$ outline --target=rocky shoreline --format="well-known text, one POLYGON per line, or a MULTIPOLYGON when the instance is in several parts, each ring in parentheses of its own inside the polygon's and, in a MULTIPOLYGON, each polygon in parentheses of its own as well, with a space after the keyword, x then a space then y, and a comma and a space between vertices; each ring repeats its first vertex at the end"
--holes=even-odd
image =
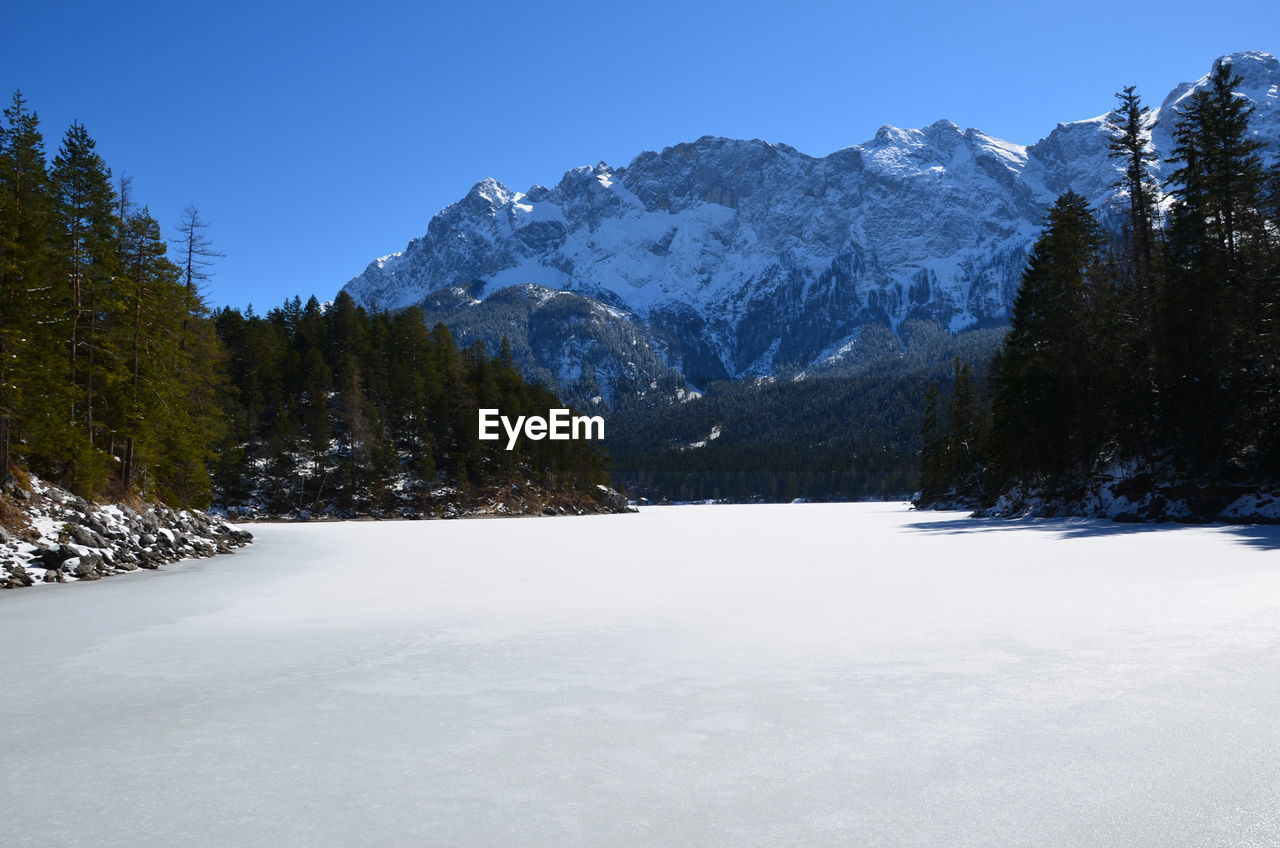
POLYGON ((1117 463, 1073 486, 1051 486, 1033 481, 1014 486, 986 504, 961 496, 946 496, 926 502, 915 502, 916 508, 936 510, 970 509, 977 518, 1069 517, 1105 518, 1119 522, 1262 524, 1280 524, 1280 487, 1258 483, 1192 482, 1179 478, 1170 468, 1142 463, 1117 463))
POLYGON ((94 504, 33 477, 0 491, 0 589, 21 588, 38 584, 90 581, 139 569, 152 569, 181 560, 230 553, 252 541, 252 534, 229 523, 233 521, 275 521, 416 519, 586 515, 636 512, 624 495, 604 485, 591 492, 553 492, 531 484, 467 491, 445 486, 418 510, 342 515, 304 510, 279 515, 248 507, 216 507, 208 513, 192 510, 175 510, 161 504, 94 504))
POLYGON ((94 504, 63 490, 33 478, 0 492, 0 589, 28 587, 40 583, 63 583, 97 579, 140 569, 152 569, 181 560, 230 553, 252 541, 252 534, 234 527, 222 518, 192 510, 176 510, 160 504, 94 504))
POLYGON ((1190 524, 1224 523, 1231 524, 1280 524, 1280 493, 1253 486, 1221 484, 1206 486, 1175 482, 1159 484, 1149 481, 1100 481, 1078 496, 1047 495, 1019 487, 1001 495, 992 506, 975 511, 975 517, 1005 518, 1066 516, 1100 518, 1121 522, 1179 523, 1190 524))

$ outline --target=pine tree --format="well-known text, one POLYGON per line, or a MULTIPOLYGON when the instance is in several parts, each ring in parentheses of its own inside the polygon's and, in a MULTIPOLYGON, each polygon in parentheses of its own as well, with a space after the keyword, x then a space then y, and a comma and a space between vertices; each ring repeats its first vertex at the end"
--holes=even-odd
POLYGON ((225 420, 221 399, 225 392, 225 353, 215 333, 207 305, 198 293, 192 293, 184 286, 169 286, 170 305, 167 309, 166 333, 174 365, 166 380, 156 381, 156 390, 164 392, 164 407, 170 414, 163 419, 164 428, 155 465, 156 493, 165 502, 207 506, 212 496, 209 469, 215 458, 214 447, 223 439, 225 420))
POLYGON ((212 243, 204 232, 210 225, 201 218, 197 207, 193 203, 184 209, 178 225, 178 238, 174 240, 177 250, 178 261, 182 272, 182 282, 190 292, 197 293, 212 276, 211 268, 213 259, 223 257, 223 254, 213 249, 212 243))
POLYGON ((163 287, 176 284, 177 268, 166 259, 166 246, 161 238, 159 224, 146 209, 135 211, 125 207, 121 210, 127 215, 124 230, 122 313, 118 331, 121 338, 118 346, 127 360, 127 379, 121 382, 114 406, 116 414, 110 424, 124 442, 120 465, 121 488, 126 492, 134 490, 141 463, 139 444, 146 445, 153 427, 160 422, 161 410, 154 402, 153 381, 170 379, 169 358, 164 352, 166 340, 160 330, 166 317, 161 313, 165 300, 163 287))
POLYGON ((103 434, 100 427, 101 393, 112 378, 119 363, 103 335, 102 317, 117 310, 115 281, 119 273, 119 220, 116 213, 116 198, 110 171, 83 125, 74 122, 65 135, 51 171, 58 224, 56 248, 62 259, 66 283, 61 292, 67 315, 67 350, 72 385, 78 395, 68 411, 74 424, 70 483, 85 494, 100 491, 111 469, 110 457, 99 447, 103 434))
POLYGON ((953 389, 947 412, 948 449, 952 457, 952 476, 959 478, 970 478, 979 471, 979 446, 980 434, 977 391, 971 366, 958 357, 954 362, 953 389))
POLYGON ((946 462, 945 447, 945 434, 939 419, 941 396, 937 383, 931 380, 925 398, 925 406, 920 433, 921 443, 921 470, 920 499, 922 503, 930 503, 946 492, 951 483, 950 470, 946 462))
POLYGON ((1258 156, 1259 142, 1250 136, 1248 124, 1253 107, 1233 90, 1241 82, 1224 61, 1215 65, 1208 87, 1193 94, 1175 126, 1176 147, 1171 162, 1179 166, 1169 177, 1174 201, 1168 238, 1170 260, 1157 340, 1166 435, 1194 468, 1224 470, 1228 464, 1240 464, 1267 434, 1260 432, 1254 413, 1276 390, 1269 364, 1277 353, 1268 323, 1274 315, 1275 283, 1268 270, 1274 234, 1266 219, 1267 175, 1258 156))
POLYGON ((1089 450, 1096 443, 1089 420, 1095 400, 1091 387, 1090 317, 1104 237, 1082 196, 1069 192, 1061 196, 1050 210, 1046 230, 1034 245, 1013 308, 1011 328, 992 366, 997 433, 993 441, 994 456, 1003 474, 1013 478, 1035 475, 1057 476, 1083 472, 1090 460, 1089 450))
POLYGON ((63 438, 66 422, 61 410, 66 399, 65 359, 58 355, 57 323, 52 319, 57 309, 52 282, 56 273, 53 246, 55 220, 51 188, 46 166, 44 144, 37 115, 28 109, 24 96, 16 91, 0 125, 0 485, 7 481, 10 472, 12 447, 19 439, 30 451, 46 451, 63 438))
POLYGON ((1154 232, 1160 188, 1153 174, 1153 167, 1157 159, 1146 131, 1150 110, 1142 104, 1134 86, 1128 86, 1116 95, 1118 106, 1107 118, 1113 134, 1108 143, 1110 157, 1120 160, 1124 167, 1123 175, 1115 184, 1127 197, 1128 213, 1125 230, 1126 255, 1133 279, 1132 283, 1142 294, 1149 290, 1154 258, 1154 232))

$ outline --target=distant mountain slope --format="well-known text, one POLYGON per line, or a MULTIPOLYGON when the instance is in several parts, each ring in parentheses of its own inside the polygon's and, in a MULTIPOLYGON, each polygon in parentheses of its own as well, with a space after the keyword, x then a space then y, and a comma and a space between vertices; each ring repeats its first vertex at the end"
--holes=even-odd
MULTIPOLYGON (((1042 140, 1026 148, 944 120, 913 131, 885 125, 871 141, 818 158, 782 144, 710 137, 639 155, 624 169, 601 164, 569 170, 555 187, 535 186, 522 194, 488 178, 431 220, 427 233, 399 253, 378 259, 345 287, 360 303, 385 310, 421 304, 431 320, 448 320, 462 339, 511 337, 526 368, 579 404, 615 405, 676 395, 691 384, 837 365, 857 351, 860 333, 872 326, 896 329, 909 319, 932 321, 951 331, 1005 323, 1029 245, 1040 228, 1044 210, 1058 194, 1072 188, 1105 213, 1115 196, 1116 165, 1107 157, 1105 120, 1101 117, 1059 125, 1042 140)), ((1275 156, 1280 132, 1280 63, 1268 53, 1244 52, 1224 57, 1243 78, 1242 93, 1257 106, 1253 129, 1275 156)), ((1169 155, 1178 104, 1206 80, 1176 86, 1150 118, 1151 136, 1158 155, 1169 155)), ((1100 93, 1100 110, 1111 105, 1100 93)))

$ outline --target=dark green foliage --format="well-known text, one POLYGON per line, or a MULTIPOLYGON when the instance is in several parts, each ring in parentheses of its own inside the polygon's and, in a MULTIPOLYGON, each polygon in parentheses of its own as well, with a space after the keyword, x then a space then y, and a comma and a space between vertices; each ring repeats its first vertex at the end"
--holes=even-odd
POLYGON ((1091 421, 1096 404, 1092 376, 1097 365, 1091 345, 1097 294, 1102 285, 1100 259, 1103 236, 1082 196, 1068 192, 1050 209, 1046 231, 1034 245, 1013 308, 1010 331, 992 365, 996 433, 1002 474, 1018 477, 1040 474, 1059 475, 1084 465, 1095 440, 1091 421))
POLYGON ((1158 306, 1157 351, 1158 383, 1164 427, 1171 448, 1185 464, 1217 475, 1228 473, 1230 467, 1247 466, 1267 452, 1275 434, 1276 362, 1280 354, 1276 334, 1277 257, 1275 208, 1268 201, 1268 175, 1257 154, 1259 143, 1248 135, 1248 120, 1252 107, 1232 92, 1238 82, 1227 65, 1217 64, 1209 88, 1195 93, 1176 125, 1174 163, 1180 165, 1170 178, 1174 201, 1167 234, 1168 256, 1165 290, 1158 306))
POLYGON ((39 435, 42 441, 51 441, 60 427, 61 390, 67 383, 57 324, 52 320, 57 310, 56 290, 58 257, 53 248, 55 229, 54 204, 47 170, 44 143, 37 116, 28 109, 22 95, 16 92, 0 126, 0 484, 8 479, 12 444, 39 435))
POLYGON ((1095 288, 1096 301, 1093 313, 1097 325, 1091 335, 1099 367, 1093 369, 1095 395, 1109 406, 1096 412, 1110 421, 1118 452, 1131 455, 1150 452, 1154 397, 1152 390, 1154 303, 1160 253, 1157 242, 1158 203, 1161 195, 1159 183, 1151 171, 1157 159, 1145 134, 1150 113, 1132 85, 1116 95, 1118 103, 1108 120, 1113 135, 1110 144, 1111 155, 1124 170, 1116 185, 1127 198, 1127 214, 1119 233, 1114 236, 1101 285, 1095 288))
POLYGON ((957 358, 954 364, 950 393, 944 410, 941 393, 936 383, 931 383, 927 392, 921 436, 922 445, 919 498, 929 503, 966 502, 980 496, 987 484, 983 474, 989 449, 990 411, 969 363, 957 358))
POLYGON ((73 124, 49 167, 37 118, 16 93, 0 127, 0 485, 19 464, 86 497, 147 497, 182 506, 207 506, 216 492, 226 505, 262 501, 273 512, 326 509, 355 515, 416 506, 435 489, 464 494, 468 487, 533 483, 545 493, 587 492, 607 479, 601 453, 583 442, 522 441, 515 451, 477 439, 477 406, 497 407, 507 416, 541 414, 562 405, 553 395, 519 378, 507 345, 496 362, 477 346, 460 353, 443 324, 428 332, 418 310, 371 317, 344 293, 329 307, 295 298, 263 317, 226 309, 212 317, 199 291, 216 253, 194 206, 185 210, 178 228, 178 264, 171 260, 157 220, 131 200, 128 180, 116 184, 85 127, 73 124))
POLYGON ((1129 197, 1125 225, 1108 245, 1081 198, 1069 193, 1058 200, 1023 276, 1008 337, 992 363, 994 411, 985 455, 968 467, 951 464, 938 420, 941 399, 932 396, 925 426, 924 502, 938 502, 976 477, 985 481, 970 500, 987 502, 1016 484, 1053 497, 1078 498, 1097 475, 1113 474, 1118 462, 1200 485, 1275 485, 1280 475, 1280 259, 1280 171, 1264 168, 1248 126, 1251 105, 1233 92, 1239 83, 1227 64, 1218 63, 1206 88, 1193 94, 1177 121, 1169 189, 1173 201, 1163 230, 1156 227, 1157 188, 1149 173, 1151 156, 1141 134, 1145 111, 1132 87, 1124 90, 1112 120, 1112 153, 1125 165, 1120 185, 1129 197))
POLYGON ((1145 126, 1150 110, 1143 106, 1134 86, 1129 86, 1116 95, 1118 106, 1107 118, 1113 135, 1109 143, 1110 154, 1124 165, 1123 175, 1115 185, 1127 195, 1128 213, 1122 240, 1125 250, 1123 265, 1131 272, 1130 285, 1144 295, 1148 294, 1154 259, 1154 232, 1160 188, 1151 171, 1157 159, 1145 134, 1145 126))
POLYGON ((523 380, 509 357, 490 358, 481 343, 459 350, 443 323, 427 331, 420 310, 370 314, 344 292, 328 307, 295 298, 261 317, 227 308, 215 314, 218 335, 226 349, 232 390, 223 402, 230 430, 215 477, 219 503, 269 514, 391 515, 434 512, 442 491, 453 501, 469 492, 531 483, 546 490, 594 495, 594 487, 608 480, 602 453, 586 441, 521 440, 508 452, 505 441, 479 441, 477 409, 496 408, 505 416, 542 415, 563 405, 551 392, 523 380))
POLYGON ((16 94, 0 128, 0 373, 0 467, 5 477, 17 462, 88 497, 139 495, 163 499, 178 505, 207 505, 211 493, 206 466, 220 429, 221 411, 212 400, 219 391, 221 359, 202 300, 179 283, 179 269, 168 260, 159 225, 147 211, 133 207, 125 180, 118 191, 86 128, 76 123, 67 132, 49 168, 37 119, 16 94))
POLYGON ((68 417, 89 439, 75 468, 74 487, 83 490, 96 490, 105 485, 110 459, 97 447, 102 440, 101 404, 103 387, 110 382, 116 363, 105 335, 104 319, 120 310, 115 282, 121 271, 119 266, 121 226, 110 172, 83 125, 71 125, 51 166, 56 221, 55 246, 69 287, 64 292, 67 343, 70 367, 70 380, 74 393, 68 417))
MULTIPOLYGON (((800 497, 816 500, 906 498, 918 487, 921 440, 912 425, 922 417, 924 393, 931 381, 949 386, 957 373, 972 381, 968 365, 957 371, 954 360, 985 362, 1004 333, 1000 330, 979 330, 953 336, 930 322, 909 321, 895 334, 886 328, 867 328, 858 339, 858 353, 848 365, 828 367, 823 373, 749 382, 712 383, 704 397, 671 405, 614 414, 608 418, 608 441, 617 479, 635 496, 674 500, 783 501, 800 497)), ((976 390, 969 392, 975 406, 961 416, 981 417, 976 390)), ((976 451, 977 444, 961 433, 957 439, 976 451)))

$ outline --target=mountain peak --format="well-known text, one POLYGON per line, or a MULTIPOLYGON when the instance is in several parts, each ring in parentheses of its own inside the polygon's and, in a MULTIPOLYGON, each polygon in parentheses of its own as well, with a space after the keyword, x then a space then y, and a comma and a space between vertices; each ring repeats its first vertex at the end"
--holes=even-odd
POLYGON ((918 130, 904 129, 886 123, 877 130, 871 143, 875 145, 893 145, 917 143, 918 130))
POLYGON ((515 193, 499 181, 491 177, 486 177, 473 185, 466 196, 457 204, 469 210, 484 213, 492 213, 497 209, 510 203, 515 197, 515 193))
MULTIPOLYGON (((1255 105, 1262 107, 1276 102, 1280 88, 1280 62, 1273 54, 1262 51, 1239 51, 1221 56, 1214 61, 1214 66, 1220 63, 1228 64, 1233 72, 1241 78, 1241 91, 1255 101, 1255 105)), ((1177 112, 1184 99, 1209 84, 1210 72, 1193 82, 1184 82, 1173 88, 1165 98, 1160 107, 1161 113, 1177 112)))
POLYGON ((469 193, 492 199, 505 197, 512 193, 504 184, 492 177, 487 177, 474 184, 469 193))
POLYGON ((928 143, 951 142, 970 133, 951 120, 942 118, 922 128, 902 128, 887 124, 880 126, 869 146, 900 146, 919 147, 928 143))
POLYGON ((1232 71, 1241 78, 1241 90, 1256 100, 1262 98, 1276 99, 1277 91, 1280 86, 1280 61, 1272 54, 1260 51, 1243 51, 1220 57, 1219 62, 1229 64, 1232 71))
POLYGON ((1261 51, 1238 51, 1221 56, 1217 61, 1231 64, 1238 72, 1243 74, 1246 70, 1260 69, 1273 73, 1280 73, 1280 62, 1272 53, 1261 51))
MULTIPOLYGON (((707 135, 656 151, 642 152, 623 168, 600 163, 569 170, 555 187, 533 186, 523 198, 492 178, 477 183, 463 199, 432 219, 425 236, 410 243, 404 253, 375 263, 347 286, 356 299, 388 308, 425 302, 432 292, 475 284, 476 297, 437 319, 462 321, 496 346, 503 332, 526 332, 537 366, 567 387, 599 381, 599 388, 569 390, 587 398, 660 384, 668 366, 696 384, 811 365, 875 326, 894 333, 907 321, 926 320, 952 331, 1005 322, 1029 249, 1055 196, 1072 189, 1105 214, 1116 199, 1117 164, 1108 151, 1109 130, 1103 117, 1061 124, 1030 149, 942 118, 915 130, 883 125, 871 141, 815 158, 778 143, 707 135), (607 304, 614 312, 577 309, 568 298, 549 299, 536 320, 513 319, 499 292, 527 285, 575 293, 587 302, 607 304), (583 326, 616 320, 616 344, 606 356, 578 335, 583 326)), ((1256 107, 1251 128, 1267 145, 1266 159, 1280 158, 1280 63, 1269 53, 1246 51, 1222 56, 1244 80, 1237 90, 1256 107)), ((1177 98, 1208 83, 1204 77, 1175 89, 1175 110, 1150 118, 1153 150, 1161 159, 1172 150, 1177 98)), ((1111 105, 1108 89, 1098 93, 1099 110, 1111 105)))

